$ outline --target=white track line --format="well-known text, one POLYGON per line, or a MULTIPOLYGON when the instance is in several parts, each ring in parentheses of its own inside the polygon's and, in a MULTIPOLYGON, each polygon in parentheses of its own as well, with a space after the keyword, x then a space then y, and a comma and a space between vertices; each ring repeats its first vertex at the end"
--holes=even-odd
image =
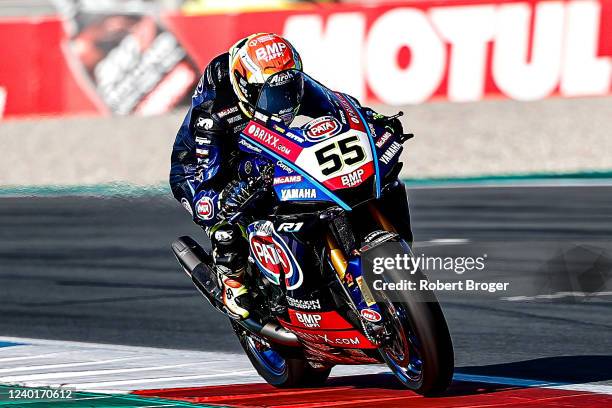
POLYGON ((5 369, 0 369, 0 374, 4 373, 26 371, 44 370, 48 369, 63 368, 76 367, 92 365, 101 365, 115 362, 139 360, 146 357, 126 357, 124 358, 118 358, 112 359, 82 362, 68 363, 45 365, 30 366, 9 368, 5 369))
POLYGON ((73 377, 84 377, 100 375, 121 374, 137 372, 153 371, 157 371, 175 368, 181 368, 189 366, 201 365, 203 363, 200 362, 196 363, 189 363, 161 366, 144 367, 134 368, 103 370, 78 371, 38 374, 19 376, 0 377, 0 381, 9 383, 13 382, 32 381, 38 380, 61 379, 73 377))
POLYGON ((245 376, 250 376, 254 372, 251 370, 246 370, 242 371, 236 371, 214 374, 209 374, 185 376, 166 377, 139 379, 124 380, 90 383, 69 383, 64 386, 69 387, 76 387, 79 389, 88 390, 120 385, 157 383, 162 382, 172 382, 197 379, 203 379, 224 377, 245 376))
MULTIPOLYGON (((69 352, 59 352, 55 353, 50 353, 35 355, 24 356, 16 357, 4 358, 0 358, 0 363, 5 362, 19 361, 23 360, 38 359, 46 358, 51 356, 55 356, 63 354, 67 354, 69 352)), ((5 347, 6 350, 9 347, 5 347)))
MULTIPOLYGON (((70 386, 79 390, 109 393, 126 393, 136 389, 184 387, 203 387, 212 385, 263 382, 252 367, 245 355, 219 352, 194 351, 59 341, 0 337, 0 341, 9 341, 26 344, 2 348, 3 361, 21 361, 20 359, 45 357, 51 364, 35 366, 6 368, 2 371, 37 371, 29 374, 0 377, 0 382, 16 384, 24 386, 70 386), (93 364, 109 365, 108 369, 59 372, 54 369, 93 364), (136 368, 117 363, 139 358, 136 368), (147 378, 143 378, 142 373, 146 373, 147 378), (47 353, 50 349, 57 352, 47 353), (11 353, 18 354, 11 358, 11 353), (31 356, 23 355, 30 352, 31 356)), ((524 387, 536 387, 588 392, 612 395, 612 385, 598 383, 568 384, 507 377, 487 376, 456 373, 453 380, 497 384, 524 387)), ((334 369, 333 376, 350 376, 368 374, 389 373, 387 367, 382 365, 368 366, 339 366, 334 369)))

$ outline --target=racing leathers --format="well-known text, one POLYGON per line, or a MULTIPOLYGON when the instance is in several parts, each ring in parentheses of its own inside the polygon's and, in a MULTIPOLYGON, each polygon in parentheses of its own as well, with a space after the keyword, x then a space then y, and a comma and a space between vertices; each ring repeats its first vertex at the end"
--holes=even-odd
MULTIPOLYGON (((205 228, 212 242, 215 266, 220 273, 231 280, 226 283, 232 288, 231 278, 239 280, 245 266, 248 253, 248 246, 241 227, 225 222, 251 193, 250 184, 244 180, 244 171, 238 167, 244 154, 238 148, 239 135, 249 121, 249 117, 242 109, 230 83, 228 68, 228 54, 224 53, 213 59, 204 72, 193 95, 191 106, 177 134, 171 157, 170 183, 174 197, 192 214, 194 222, 205 228)), ((411 242, 412 237, 406 196, 401 183, 396 191, 389 194, 388 208, 394 207, 394 211, 387 211, 388 215, 399 227, 401 235, 411 242), (398 205, 406 211, 396 211, 398 205)), ((309 87, 318 86, 310 82, 304 85, 304 93, 298 114, 311 117, 322 116, 332 111, 326 99, 321 100, 321 92, 315 92, 309 87)), ((366 108, 362 108, 365 115, 374 120, 384 120, 382 116, 366 108)), ((239 304, 234 314, 246 316, 239 304)), ((393 127, 402 126, 396 121, 388 124, 393 127)), ((229 293, 233 299, 242 293, 229 293)), ((235 287, 241 290, 240 286, 236 283, 235 287)), ((351 99, 358 106, 357 100, 351 99)))

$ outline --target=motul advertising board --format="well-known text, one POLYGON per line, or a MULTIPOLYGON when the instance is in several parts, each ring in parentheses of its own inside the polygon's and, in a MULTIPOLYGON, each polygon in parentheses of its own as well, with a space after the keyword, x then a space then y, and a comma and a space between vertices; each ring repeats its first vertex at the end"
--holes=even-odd
POLYGON ((187 16, 178 14, 166 15, 156 22, 149 17, 104 16, 81 21, 77 34, 67 35, 59 19, 36 21, 0 20, 0 41, 2 45, 2 61, 0 67, 0 111, 6 117, 87 113, 152 114, 167 111, 186 99, 202 68, 216 55, 226 50, 238 39, 254 32, 269 31, 285 35, 301 53, 306 71, 332 88, 349 93, 361 99, 395 105, 413 104, 438 99, 460 102, 475 101, 490 97, 505 97, 520 100, 536 100, 552 96, 573 97, 611 94, 612 86, 612 0, 576 0, 572 1, 458 1, 406 2, 376 6, 350 5, 328 5, 298 10, 220 15, 187 16))

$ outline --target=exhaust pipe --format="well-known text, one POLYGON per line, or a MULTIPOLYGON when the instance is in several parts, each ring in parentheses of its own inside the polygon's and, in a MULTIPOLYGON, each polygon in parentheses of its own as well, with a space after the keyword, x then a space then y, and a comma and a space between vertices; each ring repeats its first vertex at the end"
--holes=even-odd
MULTIPOLYGON (((196 287, 209 301, 213 307, 227 315, 225 308, 221 300, 221 291, 216 282, 216 273, 210 266, 213 262, 212 257, 194 240, 191 237, 183 236, 174 241, 171 246, 174 254, 180 264, 185 271, 191 278, 196 287)), ((235 321, 248 330, 272 342, 293 347, 301 347, 301 344, 295 334, 287 330, 278 324, 271 322, 262 325, 252 318, 235 321)))

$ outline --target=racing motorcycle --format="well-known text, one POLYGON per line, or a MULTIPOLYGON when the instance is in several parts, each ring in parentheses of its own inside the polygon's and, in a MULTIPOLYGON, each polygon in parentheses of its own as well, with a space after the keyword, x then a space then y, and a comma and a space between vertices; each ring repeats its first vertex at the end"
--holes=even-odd
MULTIPOLYGON (((392 242, 411 256, 410 243, 380 209, 379 204, 392 189, 404 188, 397 178, 402 165, 399 159, 403 143, 413 135, 395 134, 380 124, 365 119, 363 110, 347 95, 331 91, 302 72, 284 72, 271 76, 261 89, 253 117, 241 133, 238 145, 245 155, 240 167, 251 179, 266 180, 228 222, 244 225, 250 251, 244 281, 251 291, 248 319, 230 318, 232 327, 254 368, 269 383, 278 387, 316 386, 324 383, 333 366, 341 364, 386 364, 404 386, 425 396, 444 392, 451 382, 454 366, 453 348, 445 318, 433 293, 404 291, 399 293, 400 299, 392 299, 373 289, 362 269, 362 261, 368 252, 392 242), (268 112, 287 112, 296 101, 290 100, 307 86, 325 106, 326 115, 313 118, 301 127, 288 127, 281 118, 268 112), (298 76, 293 93, 277 84, 288 84, 298 76), (273 205, 257 205, 264 197, 273 205)), ((190 237, 181 237, 171 245, 175 256, 196 287, 215 308, 231 316, 222 301, 222 293, 211 255, 190 237)), ((419 270, 415 272, 419 278, 426 279, 419 270)))

